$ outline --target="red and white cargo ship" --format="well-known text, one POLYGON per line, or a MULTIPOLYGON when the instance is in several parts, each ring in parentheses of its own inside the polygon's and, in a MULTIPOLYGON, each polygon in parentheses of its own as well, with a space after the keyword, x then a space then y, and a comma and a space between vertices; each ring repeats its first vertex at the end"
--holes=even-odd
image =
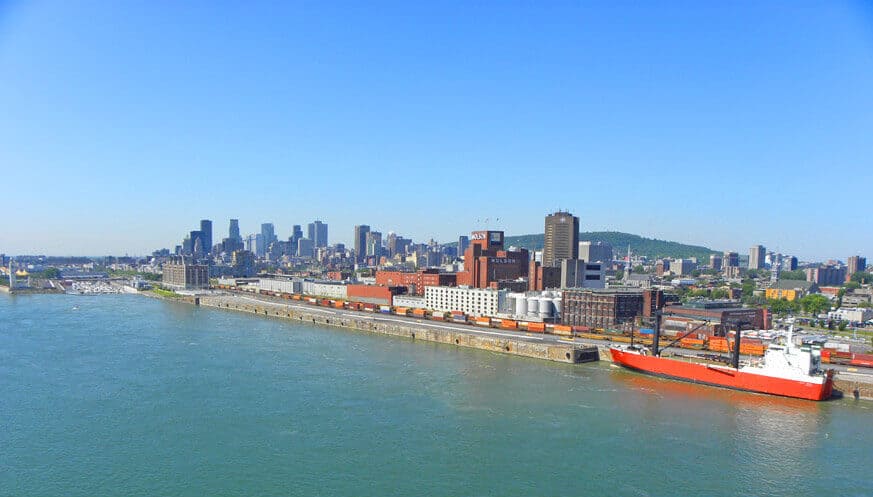
POLYGON ((834 370, 821 370, 821 349, 806 346, 800 347, 795 346, 790 332, 783 344, 770 345, 764 356, 759 362, 741 366, 734 360, 736 367, 698 362, 690 362, 653 355, 648 348, 636 346, 610 348, 613 362, 624 367, 649 374, 697 383, 753 392, 819 401, 829 399, 832 394, 834 370))

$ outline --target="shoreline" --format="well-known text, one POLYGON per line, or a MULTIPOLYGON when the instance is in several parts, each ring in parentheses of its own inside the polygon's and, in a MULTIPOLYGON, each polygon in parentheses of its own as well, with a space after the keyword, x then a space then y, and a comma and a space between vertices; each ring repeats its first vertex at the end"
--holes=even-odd
MULTIPOLYGON (((498 329, 488 331, 475 328, 466 329, 455 327, 448 323, 390 318, 377 313, 350 311, 339 313, 335 309, 310 308, 304 305, 270 301, 232 294, 168 297, 145 291, 138 291, 138 295, 169 302, 206 307, 345 329, 470 348, 505 354, 573 364, 602 360, 612 362, 608 344, 589 345, 565 340, 546 342, 541 334, 527 336, 505 333, 498 329)), ((834 380, 834 395, 831 400, 858 400, 873 401, 873 375, 862 372, 847 371, 836 373, 834 380)))

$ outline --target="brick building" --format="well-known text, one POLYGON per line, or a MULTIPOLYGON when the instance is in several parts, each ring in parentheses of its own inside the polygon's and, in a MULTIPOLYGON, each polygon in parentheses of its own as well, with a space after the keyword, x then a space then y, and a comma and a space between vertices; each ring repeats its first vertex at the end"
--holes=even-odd
POLYGON ((402 286, 387 286, 375 285, 351 284, 346 286, 346 294, 348 300, 356 302, 369 303, 383 305, 393 305, 393 299, 394 295, 401 295, 406 293, 406 288, 402 286))
POLYGON ((485 288, 496 287, 498 282, 504 280, 515 280, 528 276, 529 252, 525 249, 514 251, 508 251, 504 249, 504 233, 500 231, 476 231, 471 234, 470 244, 465 252, 464 271, 457 273, 457 285, 465 285, 477 288, 485 288))
POLYGON ((556 289, 561 287, 561 267, 544 267, 541 263, 531 260, 529 264, 528 277, 528 290, 533 291, 542 291, 548 289, 556 289))
POLYGON ((664 304, 663 292, 658 290, 616 289, 568 289, 563 291, 562 298, 562 320, 563 324, 575 326, 587 326, 596 328, 625 329, 632 327, 638 316, 651 317, 656 310, 664 304))
POLYGON ((416 272, 384 271, 381 270, 376 272, 376 284, 388 286, 402 286, 407 287, 409 294, 421 295, 425 295, 425 287, 430 286, 456 286, 457 276, 455 273, 442 273, 437 269, 432 268, 430 269, 424 269, 416 272))

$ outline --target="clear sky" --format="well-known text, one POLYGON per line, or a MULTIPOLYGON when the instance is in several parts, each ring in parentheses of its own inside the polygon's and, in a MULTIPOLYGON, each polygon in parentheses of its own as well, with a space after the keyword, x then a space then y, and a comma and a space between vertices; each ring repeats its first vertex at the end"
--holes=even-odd
POLYGON ((239 217, 243 234, 257 231, 261 222, 275 222, 279 237, 288 238, 292 226, 320 219, 329 224, 331 241, 350 243, 355 223, 423 240, 448 241, 486 225, 514 234, 542 232, 544 215, 560 207, 580 216, 582 230, 614 230, 744 252, 755 243, 805 258, 844 258, 854 254, 873 256, 873 3, 832 1, 810 2, 320 2, 0 1, 0 172, 4 178, 0 253, 139 254, 174 245, 204 217, 214 220, 216 241, 225 236, 229 217, 239 217))

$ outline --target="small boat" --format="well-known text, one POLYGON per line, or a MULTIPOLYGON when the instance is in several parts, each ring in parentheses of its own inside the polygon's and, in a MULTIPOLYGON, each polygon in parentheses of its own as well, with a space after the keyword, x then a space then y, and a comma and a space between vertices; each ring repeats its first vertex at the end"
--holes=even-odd
POLYGON ((761 361, 739 366, 739 342, 735 347, 732 365, 713 364, 701 362, 693 362, 663 357, 644 346, 611 347, 610 352, 614 362, 627 368, 649 374, 696 383, 759 393, 819 401, 828 399, 832 395, 834 371, 821 369, 821 349, 814 345, 795 346, 791 329, 783 343, 770 345, 761 361))

